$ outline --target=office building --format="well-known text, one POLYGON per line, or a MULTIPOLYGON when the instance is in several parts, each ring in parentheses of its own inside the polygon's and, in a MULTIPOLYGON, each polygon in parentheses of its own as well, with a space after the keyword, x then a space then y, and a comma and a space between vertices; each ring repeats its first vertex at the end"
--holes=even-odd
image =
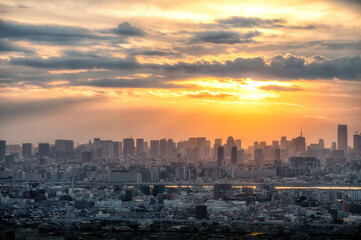
POLYGON ((262 148, 258 148, 254 150, 254 160, 256 165, 262 165, 264 161, 264 152, 262 148))
POLYGON ((132 138, 126 138, 124 139, 123 140, 123 157, 125 158, 129 157, 133 157, 135 153, 134 139, 132 138))
POLYGON ((143 138, 139 138, 137 139, 136 140, 136 155, 139 156, 144 152, 144 140, 143 138))
POLYGON ((72 160, 73 160, 74 154, 74 142, 71 140, 55 140, 55 158, 57 161, 72 160))
POLYGON ((353 148, 356 153, 361 154, 361 133, 360 135, 358 134, 354 134, 353 139, 353 148))
POLYGON ((237 147, 235 146, 234 145, 231 149, 231 163, 233 164, 237 164, 237 147))
POLYGON ((4 140, 0 140, 0 160, 1 160, 5 159, 6 153, 6 141, 4 140))
POLYGON ((345 150, 343 151, 347 152, 348 145, 347 132, 347 125, 340 125, 339 123, 338 127, 337 144, 337 149, 340 150, 345 150))
POLYGON ((24 158, 28 158, 32 156, 32 144, 30 143, 23 143, 22 146, 22 155, 24 158))
POLYGON ((154 158, 155 158, 159 157, 159 153, 160 141, 158 140, 151 140, 150 143, 150 156, 154 158))
POLYGON ((38 146, 38 156, 41 157, 49 157, 50 153, 50 147, 49 143, 39 143, 38 146))
POLYGON ((217 166, 220 167, 222 166, 224 157, 224 148, 225 147, 221 146, 219 148, 218 146, 217 157, 217 166))

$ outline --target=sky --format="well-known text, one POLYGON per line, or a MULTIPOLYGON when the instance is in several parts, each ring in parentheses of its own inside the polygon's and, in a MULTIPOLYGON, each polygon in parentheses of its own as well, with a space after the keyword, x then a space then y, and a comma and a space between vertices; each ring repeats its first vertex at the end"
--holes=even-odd
POLYGON ((87 0, 68 1, 22 0, 2 0, 0 4, 0 137, 10 143, 33 142, 52 142, 56 139, 73 139, 81 144, 95 137, 117 140, 127 137, 151 139, 172 138, 177 141, 190 137, 203 136, 211 139, 231 136, 242 139, 244 147, 258 140, 272 141, 284 136, 290 139, 300 135, 301 126, 307 143, 317 143, 319 138, 325 139, 326 147, 336 140, 338 123, 348 125, 349 145, 352 146, 352 135, 361 128, 361 2, 351 0, 301 1, 193 1, 107 0, 103 1, 87 0))

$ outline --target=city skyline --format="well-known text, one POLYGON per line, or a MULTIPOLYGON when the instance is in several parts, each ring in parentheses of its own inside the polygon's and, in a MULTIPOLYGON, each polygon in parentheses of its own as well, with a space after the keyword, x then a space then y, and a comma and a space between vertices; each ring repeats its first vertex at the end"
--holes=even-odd
POLYGON ((141 136, 147 139, 172 138, 179 140, 192 136, 204 136, 208 138, 237 136, 249 144, 258 139, 269 141, 284 135, 290 138, 297 136, 302 124, 304 134, 311 143, 323 137, 327 146, 337 139, 337 130, 333 127, 339 123, 348 125, 348 142, 352 142, 353 131, 361 131, 360 81, 361 77, 360 40, 361 18, 359 1, 294 1, 285 3, 281 1, 226 1, 221 4, 216 1, 135 1, 68 1, 64 2, 34 1, 7 1, 1 2, 0 31, 1 90, 0 107, 0 136, 10 142, 39 142, 50 141, 52 136, 82 142, 97 136, 109 139, 120 139, 132 136, 141 136))

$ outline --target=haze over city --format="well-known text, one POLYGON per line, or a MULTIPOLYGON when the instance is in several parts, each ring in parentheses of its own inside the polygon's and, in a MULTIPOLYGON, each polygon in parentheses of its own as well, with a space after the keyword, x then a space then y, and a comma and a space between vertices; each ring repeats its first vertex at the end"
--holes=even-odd
POLYGON ((1 0, 0 5, 0 239, 287 239, 360 239, 361 230, 361 0, 256 0, 252 1, 212 0, 136 0, 65 0, 59 1, 37 0, 1 0))
POLYGON ((114 139, 130 137, 186 139, 190 136, 204 136, 210 138, 233 136, 242 138, 247 145, 258 139, 270 141, 284 135, 290 138, 297 136, 302 125, 305 136, 311 141, 317 141, 321 136, 328 147, 336 138, 335 124, 347 124, 351 133, 361 130, 360 85, 361 64, 360 53, 360 6, 358 1, 271 1, 225 1, 221 3, 217 1, 81 1, 52 2, 46 1, 1 1, 1 67, 0 135, 11 143, 26 142, 51 142, 55 138, 69 138, 81 143, 95 137, 114 139))

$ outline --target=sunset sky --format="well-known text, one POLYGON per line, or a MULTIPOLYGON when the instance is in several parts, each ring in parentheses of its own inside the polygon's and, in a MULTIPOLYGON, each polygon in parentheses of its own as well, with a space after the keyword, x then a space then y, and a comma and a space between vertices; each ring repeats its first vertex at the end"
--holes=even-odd
POLYGON ((106 1, 84 0, 71 1, 27 0, 10 1, 2 0, 0 7, 0 138, 12 143, 53 141, 58 138, 73 139, 77 142, 83 143, 95 137, 106 139, 120 140, 124 137, 143 137, 147 139, 172 138, 177 141, 190 137, 203 136, 211 139, 232 136, 243 140, 244 147, 258 140, 278 140, 282 135, 292 139, 300 134, 301 125, 308 144, 318 142, 318 138, 324 138, 327 147, 336 140, 338 123, 347 124, 350 147, 354 131, 361 131, 361 1, 291 1, 187 1, 152 1, 142 0, 106 1))

